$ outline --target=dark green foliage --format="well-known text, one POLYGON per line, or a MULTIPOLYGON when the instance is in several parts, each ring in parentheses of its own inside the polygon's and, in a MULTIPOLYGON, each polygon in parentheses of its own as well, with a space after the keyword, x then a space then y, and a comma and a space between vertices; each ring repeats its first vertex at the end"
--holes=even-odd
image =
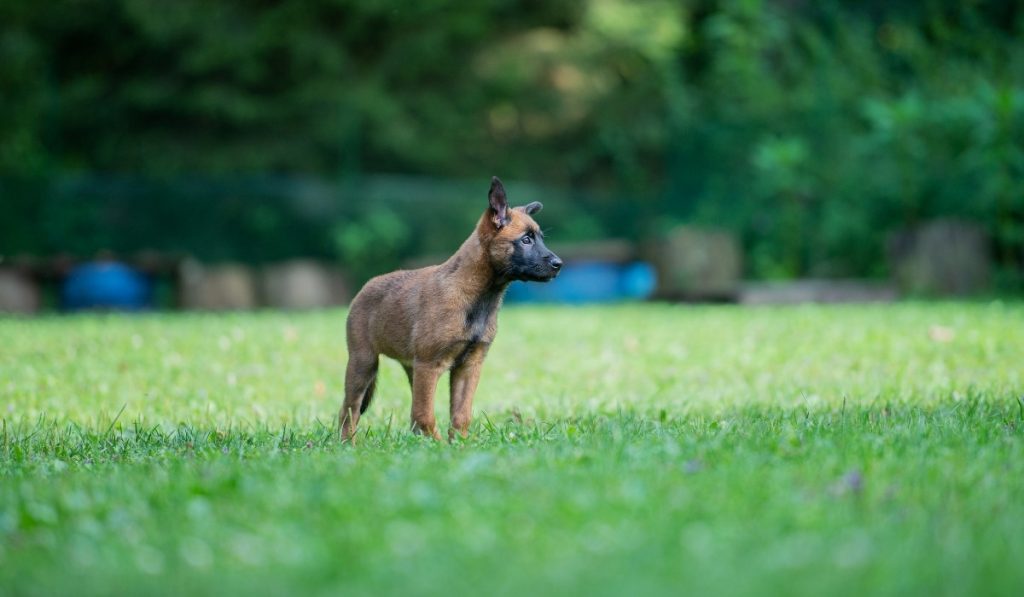
MULTIPOLYGON (((90 0, 47 3, 13 0, 0 5, 0 178, 4 217, 0 224, 0 253, 142 249, 138 240, 107 217, 120 200, 73 190, 81 173, 100 187, 139 178, 160 192, 135 194, 134 218, 179 211, 187 225, 144 236, 157 249, 179 244, 203 257, 258 260, 293 254, 337 255, 339 233, 390 212, 422 233, 385 243, 391 249, 381 268, 412 255, 455 245, 464 233, 445 226, 423 229, 430 206, 408 207, 455 179, 485 181, 492 173, 571 191, 563 238, 640 237, 682 220, 732 228, 741 234, 749 256, 748 273, 761 277, 883 275, 885 235, 940 215, 968 218, 987 227, 1004 281, 1012 286, 1024 266, 1024 79, 1024 10, 1016 2, 806 2, 646 1, 354 2, 335 0, 272 3, 127 0, 90 0), (376 207, 361 204, 376 175, 398 172, 422 177, 413 196, 378 195, 376 207), (311 217, 298 183, 278 184, 251 195, 249 180, 323 180, 325 208, 311 217), (218 181, 196 199, 194 179, 218 181), (255 200, 255 223, 231 214, 247 210, 255 200)), ((471 220, 478 210, 471 194, 455 194, 457 218, 471 220)))

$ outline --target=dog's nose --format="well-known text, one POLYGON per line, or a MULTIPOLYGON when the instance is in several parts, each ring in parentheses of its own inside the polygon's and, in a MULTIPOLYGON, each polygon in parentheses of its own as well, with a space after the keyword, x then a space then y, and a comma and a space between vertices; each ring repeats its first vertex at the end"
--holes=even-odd
POLYGON ((563 263, 561 259, 556 256, 552 256, 550 260, 550 264, 553 269, 558 270, 560 269, 563 263))

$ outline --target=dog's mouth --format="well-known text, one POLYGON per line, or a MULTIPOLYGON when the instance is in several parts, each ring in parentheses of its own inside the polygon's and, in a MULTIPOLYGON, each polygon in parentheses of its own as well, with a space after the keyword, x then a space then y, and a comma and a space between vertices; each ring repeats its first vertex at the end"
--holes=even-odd
POLYGON ((542 282, 549 282, 553 280, 557 277, 561 270, 551 269, 543 272, 532 273, 528 279, 531 281, 542 282))
POLYGON ((532 267, 524 268, 512 273, 511 278, 515 280, 530 282, 549 282, 556 278, 561 270, 551 267, 547 267, 538 265, 532 267))

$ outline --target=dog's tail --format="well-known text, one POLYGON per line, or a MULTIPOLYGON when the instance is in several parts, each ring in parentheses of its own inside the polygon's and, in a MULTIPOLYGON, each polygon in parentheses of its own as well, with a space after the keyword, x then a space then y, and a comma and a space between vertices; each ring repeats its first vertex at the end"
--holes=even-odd
POLYGON ((375 373, 368 385, 360 405, 360 415, 366 412, 374 395, 377 378, 377 374, 375 373))

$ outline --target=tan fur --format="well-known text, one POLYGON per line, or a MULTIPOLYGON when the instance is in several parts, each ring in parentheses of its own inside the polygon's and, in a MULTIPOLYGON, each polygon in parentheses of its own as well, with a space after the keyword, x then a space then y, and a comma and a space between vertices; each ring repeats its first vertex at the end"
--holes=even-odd
POLYGON ((451 424, 449 439, 456 433, 465 435, 470 424, 473 398, 486 354, 497 333, 497 314, 509 281, 500 276, 501 266, 511 258, 514 240, 531 230, 539 230, 536 223, 522 208, 508 209, 508 222, 502 226, 495 225, 493 210, 485 212, 473 232, 454 255, 442 264, 410 271, 402 270, 376 277, 368 281, 352 302, 347 323, 348 365, 346 373, 345 400, 338 417, 343 440, 353 439, 364 400, 372 399, 379 355, 391 357, 404 366, 412 389, 411 425, 414 431, 439 438, 434 412, 434 395, 439 378, 446 370, 451 372, 451 424))

